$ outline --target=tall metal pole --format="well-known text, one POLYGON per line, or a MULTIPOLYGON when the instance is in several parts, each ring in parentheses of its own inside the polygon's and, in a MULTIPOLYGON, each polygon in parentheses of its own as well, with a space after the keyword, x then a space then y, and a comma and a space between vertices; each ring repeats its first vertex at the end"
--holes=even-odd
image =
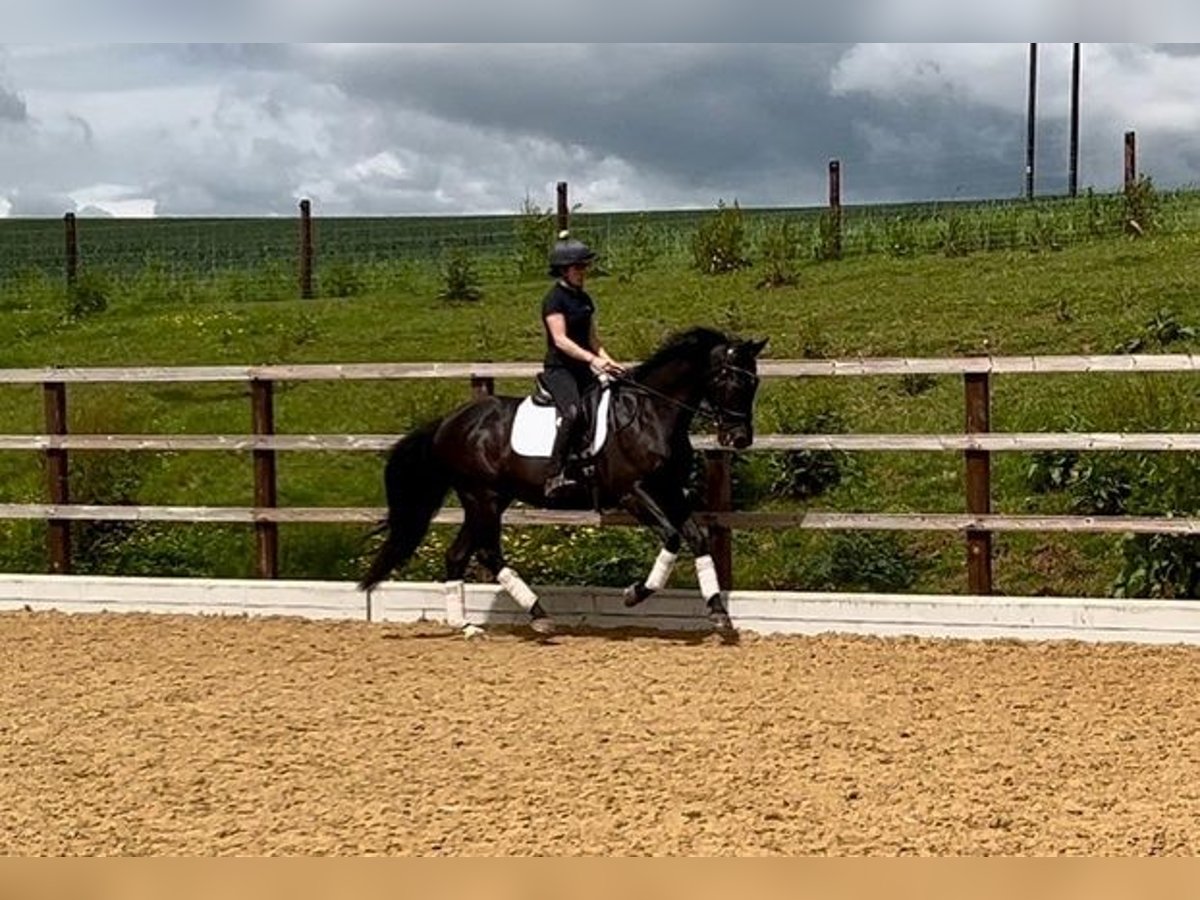
POLYGON ((1069 169, 1069 180, 1068 191, 1070 197, 1075 198, 1078 194, 1079 121, 1080 79, 1080 52, 1081 44, 1074 42, 1072 56, 1072 70, 1071 93, 1069 169))
POLYGON ((1032 42, 1029 46, 1029 69, 1026 166, 1026 199, 1032 199, 1034 192, 1035 136, 1036 102, 1037 58, 1037 44, 1032 42))

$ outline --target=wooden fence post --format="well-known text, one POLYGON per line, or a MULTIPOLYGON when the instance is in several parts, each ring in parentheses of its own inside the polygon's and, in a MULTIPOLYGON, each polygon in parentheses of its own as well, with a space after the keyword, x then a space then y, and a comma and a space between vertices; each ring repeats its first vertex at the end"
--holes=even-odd
MULTIPOLYGON (((46 449, 45 456, 49 503, 56 505, 70 504, 68 454, 66 449, 46 449)), ((48 536, 49 570, 51 574, 69 574, 71 570, 71 530, 69 521, 50 518, 48 522, 48 536)), ((68 433, 67 420, 66 385, 61 382, 48 382, 43 384, 44 415, 46 435, 64 435, 68 433)))
POLYGON ((557 196, 557 233, 570 229, 570 213, 568 197, 568 183, 564 181, 557 182, 556 192, 557 196))
MULTIPOLYGON (((277 507, 277 485, 276 454, 275 450, 255 449, 253 453, 254 465, 254 500, 256 509, 277 507)), ((257 573, 261 578, 278 578, 278 525, 274 522, 257 521, 255 525, 257 573)), ((255 436, 269 436, 275 433, 273 411, 273 382, 255 379, 251 383, 252 409, 252 429, 255 436)))
MULTIPOLYGON (((732 469, 730 451, 708 450, 705 454, 705 483, 704 508, 708 511, 719 512, 732 510, 732 469)), ((714 523, 708 527, 710 549, 720 586, 725 591, 733 590, 732 553, 732 532, 728 526, 714 523)))
POLYGON ((78 242, 76 216, 74 212, 69 212, 64 215, 65 261, 65 271, 67 286, 71 287, 76 283, 78 271, 78 242))
POLYGON ((840 160, 834 159, 829 162, 828 170, 829 188, 829 212, 831 224, 832 238, 831 242, 832 258, 841 259, 843 250, 842 235, 843 227, 840 160))
POLYGON ((495 391, 495 379, 489 376, 471 376, 471 391, 474 399, 481 399, 481 398, 494 395, 495 391))
POLYGON ((1136 133, 1132 131, 1126 131, 1124 137, 1124 189, 1126 193, 1132 190, 1137 180, 1136 149, 1136 133))
MULTIPOLYGON (((990 531, 967 530, 968 587, 972 595, 990 595, 993 589, 992 566, 992 535, 990 531)), ((966 450, 965 455, 967 512, 974 514, 987 514, 991 513, 990 492, 990 452, 978 450, 966 450)), ((965 373, 966 413, 966 433, 987 433, 990 429, 990 377, 988 373, 965 373)))
POLYGON ((313 279, 314 243, 310 200, 302 199, 299 204, 300 212, 300 250, 299 267, 300 295, 302 299, 310 299, 314 296, 313 279))

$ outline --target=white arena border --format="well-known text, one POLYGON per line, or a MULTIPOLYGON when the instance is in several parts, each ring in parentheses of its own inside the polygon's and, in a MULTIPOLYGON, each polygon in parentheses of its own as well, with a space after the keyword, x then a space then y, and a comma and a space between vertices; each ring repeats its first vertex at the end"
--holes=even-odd
MULTIPOLYGON (((732 622, 741 631, 760 634, 813 635, 825 633, 979 639, 1064 640, 1200 645, 1200 602, 1043 597, 735 591, 727 595, 732 622)), ((402 623, 419 621, 468 622, 479 625, 525 623, 526 615, 496 585, 388 582, 373 591, 370 602, 351 582, 0 574, 0 613, 26 610, 71 613, 142 613, 286 617, 402 623)), ((545 606, 563 628, 627 628, 684 631, 709 628, 697 591, 666 590, 632 611, 624 608, 619 589, 558 587, 539 589, 545 606)))

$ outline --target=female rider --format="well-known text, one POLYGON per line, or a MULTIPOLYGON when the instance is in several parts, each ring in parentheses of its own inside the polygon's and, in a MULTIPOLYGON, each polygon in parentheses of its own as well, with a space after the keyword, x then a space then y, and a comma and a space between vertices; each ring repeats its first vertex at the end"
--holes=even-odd
POLYGON ((586 274, 596 255, 587 245, 562 231, 549 256, 549 275, 557 280, 542 301, 542 317, 547 339, 547 350, 542 381, 554 397, 561 419, 549 464, 544 491, 547 499, 554 499, 570 492, 578 484, 564 472, 568 453, 573 444, 580 417, 580 395, 601 376, 622 374, 625 369, 608 355, 598 335, 595 323, 596 305, 585 289, 586 274))

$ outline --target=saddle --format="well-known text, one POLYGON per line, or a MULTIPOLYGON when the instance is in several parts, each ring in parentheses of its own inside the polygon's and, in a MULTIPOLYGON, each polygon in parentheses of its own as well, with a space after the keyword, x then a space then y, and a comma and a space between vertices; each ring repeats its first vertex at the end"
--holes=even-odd
MULTIPOLYGON (((540 372, 535 378, 534 391, 519 405, 512 428, 511 443, 513 451, 521 456, 550 458, 559 420, 553 396, 546 387, 540 372)), ((572 455, 583 460, 593 457, 601 450, 607 437, 611 390, 607 384, 597 390, 589 391, 582 397, 579 428, 580 445, 569 449, 572 455)))

